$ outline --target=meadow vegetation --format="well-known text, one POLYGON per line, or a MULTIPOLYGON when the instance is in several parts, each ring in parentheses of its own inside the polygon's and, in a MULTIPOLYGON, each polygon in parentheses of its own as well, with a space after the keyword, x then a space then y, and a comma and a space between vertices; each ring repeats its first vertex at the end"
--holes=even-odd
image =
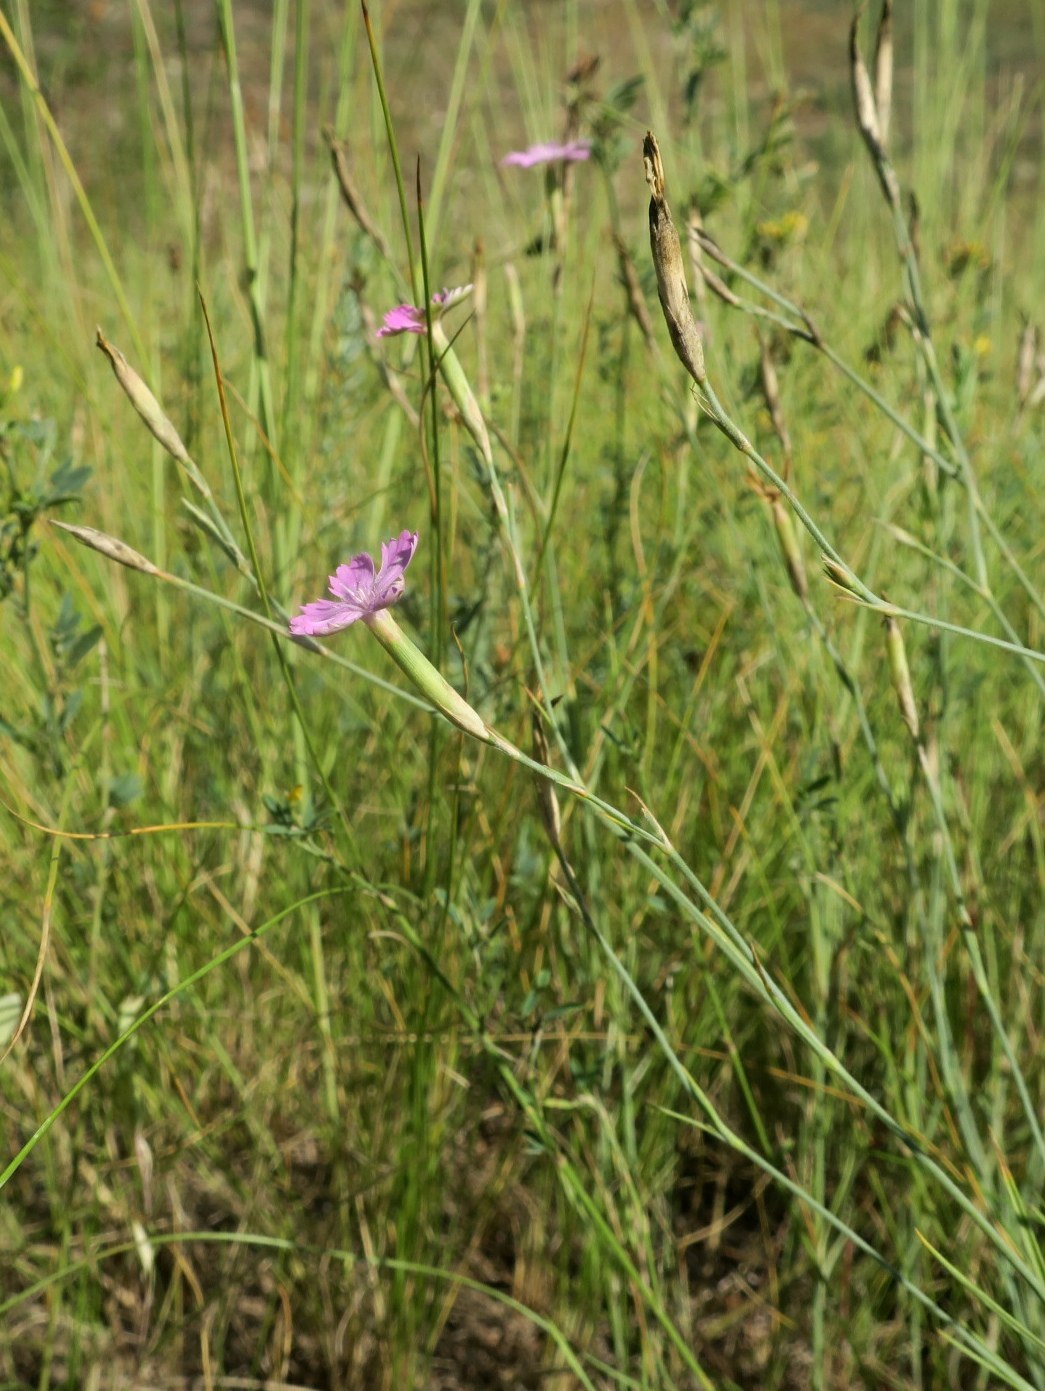
POLYGON ((889 30, 890 6, 816 17, 838 83, 817 94, 792 86, 785 54, 799 7, 686 0, 402 6, 296 0, 54 5, 0 5, 0 1135, 0 1384, 4 1387, 656 1388, 1045 1387, 1045 825, 1045 665, 1041 101, 996 60, 1006 7, 984 0, 914 0, 889 30), (407 529, 421 538, 394 618, 428 663, 361 623, 317 643, 291 641, 286 622, 338 566, 407 529), (662 312, 647 222, 647 178, 678 231, 688 296, 660 265, 667 314, 694 315, 707 364, 679 362, 662 312), (467 283, 473 293, 418 335, 377 337, 385 312, 467 283), (509 151, 558 140, 588 142, 589 158, 522 168, 500 163, 509 151))

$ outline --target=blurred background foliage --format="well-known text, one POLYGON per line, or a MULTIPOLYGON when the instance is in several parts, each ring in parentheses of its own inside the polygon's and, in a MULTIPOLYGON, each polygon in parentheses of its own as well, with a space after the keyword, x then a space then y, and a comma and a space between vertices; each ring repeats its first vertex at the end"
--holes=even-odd
MULTIPOLYGON (((185 1385, 429 1388, 980 1386, 995 1384, 912 1287, 996 1353, 1014 1386, 1043 1384, 1037 1288, 998 1251, 1010 1247, 1041 1282, 1042 1156, 962 936, 968 916, 992 994, 1040 1115, 1045 930, 1041 681, 1014 657, 913 624, 903 630, 924 737, 917 746, 901 719, 880 620, 838 598, 802 533, 809 603, 795 595, 768 500, 692 398, 661 323, 647 240, 641 138, 656 129, 680 226, 693 206, 733 261, 808 311, 830 349, 931 446, 928 453, 820 352, 690 277, 716 391, 861 575, 897 604, 1042 647, 1042 97, 1045 9, 997 0, 916 0, 896 13, 892 136, 951 427, 904 290, 892 225, 852 115, 846 6, 802 0, 373 3, 371 11, 416 233, 414 181, 418 158, 433 286, 485 280, 486 302, 447 322, 491 425, 524 540, 540 640, 568 753, 600 794, 637 817, 645 803, 769 976, 896 1124, 875 1117, 785 1025, 622 844, 564 798, 564 840, 588 908, 699 1086, 752 1153, 709 1130, 589 929, 548 843, 530 778, 365 678, 404 683, 365 631, 333 640, 358 675, 288 648, 303 728, 266 635, 185 591, 109 565, 46 524, 56 518, 118 535, 176 577, 258 610, 256 592, 182 499, 199 495, 139 423, 93 343, 100 323, 160 398, 245 549, 197 283, 214 326, 252 527, 271 594, 291 612, 335 566, 408 525, 423 537, 399 617, 493 725, 528 749, 535 671, 481 466, 449 395, 430 385, 416 340, 373 338, 384 310, 413 295, 392 162, 362 15, 354 3, 224 0, 4 0, 0 76, 0 854, 0 1130, 9 1157, 51 1116, 51 1129, 7 1177, 0 1213, 0 1379, 9 1387, 185 1385), (502 169, 505 152, 572 131, 594 141, 593 158, 571 171, 502 169), (992 524, 983 585, 956 470, 966 447, 992 524), (343 204, 326 130, 342 144, 374 237, 343 204), (170 990, 179 992, 53 1115, 90 1064, 170 990), (825 1209, 886 1258, 885 1267, 829 1223, 825 1209), (854 692, 892 792, 883 795, 854 692), (937 1162, 969 1206, 927 1172, 937 1162)), ((732 295, 775 308, 737 273, 704 259, 732 295)))

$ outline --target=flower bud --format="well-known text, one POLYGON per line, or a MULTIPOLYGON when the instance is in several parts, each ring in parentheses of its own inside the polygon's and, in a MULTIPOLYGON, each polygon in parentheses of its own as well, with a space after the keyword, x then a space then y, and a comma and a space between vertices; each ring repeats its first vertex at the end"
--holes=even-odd
POLYGON ((162 573, 155 565, 122 541, 90 527, 74 525, 53 520, 50 524, 69 533, 82 544, 123 565, 149 575, 161 575, 162 573))
POLYGON ((846 567, 822 553, 821 561, 824 572, 829 580, 847 593, 858 596, 859 592, 854 583, 854 578, 846 567))
POLYGON ((153 394, 119 350, 105 339, 102 330, 97 328, 96 345, 107 355, 117 380, 139 415, 155 438, 173 458, 191 472, 195 472, 195 466, 174 426, 165 414, 153 394))

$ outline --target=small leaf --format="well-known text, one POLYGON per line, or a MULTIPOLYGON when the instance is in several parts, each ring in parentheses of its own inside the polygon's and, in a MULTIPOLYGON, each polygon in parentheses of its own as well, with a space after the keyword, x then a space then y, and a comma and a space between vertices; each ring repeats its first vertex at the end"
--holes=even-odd
POLYGON ((65 733, 71 726, 82 708, 84 696, 82 690, 74 690, 69 696, 65 702, 59 722, 59 731, 65 733))
POLYGON ((14 1036, 23 1008, 23 999, 16 991, 0 996, 0 1048, 6 1047, 14 1036))
POLYGON ((143 786, 141 778, 136 773, 127 773, 113 779, 109 787, 109 799, 110 805, 119 808, 125 807, 135 800, 142 794, 143 786))
POLYGON ((4 735, 22 747, 31 752, 38 752, 39 742, 32 732, 16 727, 0 715, 0 735, 4 735))
POLYGON ((611 85, 607 90, 602 100, 603 105, 622 113, 629 111, 633 107, 644 84, 644 78, 641 74, 622 79, 611 85))
POLYGON ((67 461, 53 472, 49 480, 50 491, 41 501, 43 506, 52 506, 78 497, 93 473, 90 467, 73 465, 71 461, 67 461))
POLYGON ((545 1023, 549 1022, 577 1011, 584 1008, 583 1002, 574 1002, 561 1005, 548 1010, 543 1017, 545 1023))
POLYGON ((275 825, 267 828, 270 832, 277 828, 283 833, 296 831, 296 821, 292 807, 286 797, 276 797, 265 793, 262 800, 275 825))
POLYGON ((91 628, 79 634, 69 645, 64 654, 63 660, 67 670, 74 667, 97 645, 102 635, 102 629, 100 625, 96 625, 91 628))

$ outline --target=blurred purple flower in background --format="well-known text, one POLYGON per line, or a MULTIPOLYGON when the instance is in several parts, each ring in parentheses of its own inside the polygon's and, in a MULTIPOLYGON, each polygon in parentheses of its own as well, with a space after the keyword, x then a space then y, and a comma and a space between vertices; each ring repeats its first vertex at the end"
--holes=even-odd
POLYGON ((423 311, 412 305, 402 304, 387 312, 384 316, 382 327, 377 330, 377 337, 392 336, 404 332, 421 334, 426 331, 426 323, 423 311))
POLYGON ((300 614, 290 620, 290 631, 297 635, 326 636, 393 605, 401 598, 405 588, 404 574, 412 558, 418 542, 418 533, 404 530, 399 536, 382 545, 381 566, 376 573, 373 559, 366 553, 356 554, 348 564, 339 566, 328 582, 334 600, 321 599, 304 605, 300 614))
POLYGON ((591 152, 591 141, 581 139, 563 143, 550 142, 535 144, 522 151, 512 151, 500 160, 501 166, 515 166, 525 168, 558 161, 573 162, 587 160, 591 152))
MULTIPOLYGON (((385 313, 382 327, 377 330, 377 337, 393 336, 403 333, 425 334, 426 330, 426 318, 424 309, 408 304, 402 304, 385 313)), ((437 319, 446 311, 464 299, 473 287, 469 284, 464 286, 443 290, 432 295, 433 318, 437 319)))

